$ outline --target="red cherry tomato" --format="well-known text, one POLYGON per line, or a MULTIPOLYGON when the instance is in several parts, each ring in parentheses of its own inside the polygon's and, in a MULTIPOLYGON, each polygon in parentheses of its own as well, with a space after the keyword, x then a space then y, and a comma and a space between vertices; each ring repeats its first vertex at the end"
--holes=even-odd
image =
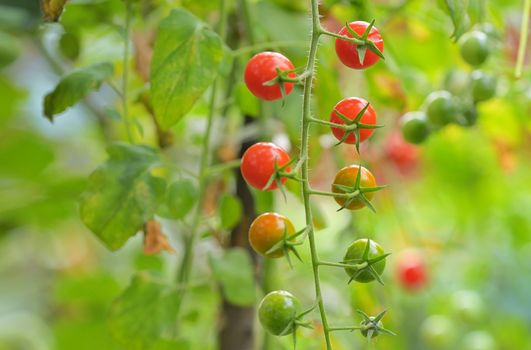
POLYGON ((398 280, 403 288, 412 291, 422 289, 427 283, 427 277, 426 264, 422 254, 416 251, 409 251, 402 253, 399 259, 397 269, 398 280))
MULTIPOLYGON (((366 50, 365 57, 362 64, 360 61, 357 49, 357 45, 344 39, 337 38, 335 43, 336 53, 342 63, 351 68, 358 69, 363 69, 374 65, 380 58, 379 56, 368 49, 366 50)), ((372 27, 368 36, 368 39, 373 42, 380 51, 383 52, 384 46, 384 42, 376 27, 372 27)), ((349 22, 349 26, 353 31, 362 36, 369 25, 369 23, 362 21, 349 22)), ((348 31, 345 25, 338 34, 345 36, 354 37, 348 31)))
MULTIPOLYGON (((241 172, 243 177, 248 184, 257 189, 267 191, 276 189, 279 186, 273 181, 268 188, 264 188, 275 171, 275 162, 278 168, 290 162, 290 158, 286 151, 280 147, 272 143, 266 142, 259 142, 247 149, 242 158, 241 165, 241 172)), ((285 183, 286 178, 281 178, 281 183, 285 183)), ((290 167, 287 167, 284 171, 289 172, 290 167)))
MULTIPOLYGON (((345 116, 350 120, 354 120, 359 113, 363 110, 368 103, 366 100, 356 97, 350 97, 342 100, 335 105, 334 109, 331 113, 330 122, 344 125, 347 123, 335 112, 337 111, 345 116)), ((376 113, 370 104, 363 114, 360 120, 360 123, 372 125, 376 125, 376 113)), ((370 137, 373 133, 374 129, 361 128, 359 131, 360 137, 360 142, 362 142, 370 137)), ((342 140, 346 132, 345 130, 335 127, 331 127, 332 132, 337 139, 342 140)), ((344 142, 350 144, 356 144, 356 137, 354 133, 350 131, 344 142)))
MULTIPOLYGON (((252 57, 248 62, 245 68, 244 77, 245 82, 248 88, 256 97, 270 101, 282 98, 280 84, 268 85, 263 84, 277 77, 277 68, 282 71, 294 70, 294 66, 290 60, 281 54, 276 52, 261 52, 252 57)), ((285 94, 287 95, 291 93, 293 89, 293 84, 285 82, 284 84, 285 94)), ((295 72, 287 74, 289 78, 296 78, 295 72)))
POLYGON ((404 139, 398 131, 390 135, 386 141, 384 148, 386 157, 397 169, 402 175, 410 174, 418 165, 420 154, 418 147, 407 142, 404 139))

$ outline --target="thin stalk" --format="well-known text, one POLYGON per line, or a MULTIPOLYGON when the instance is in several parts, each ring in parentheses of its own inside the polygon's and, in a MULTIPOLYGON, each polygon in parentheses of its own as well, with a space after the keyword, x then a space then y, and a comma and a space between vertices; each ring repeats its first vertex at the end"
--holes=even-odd
MULTIPOLYGON (((208 178, 210 158, 210 144, 213 126, 214 114, 215 114, 219 82, 217 78, 212 84, 209 111, 207 118, 207 124, 205 134, 202 141, 199 168, 198 172, 199 192, 199 200, 194 210, 191 227, 189 235, 185 238, 184 251, 183 257, 180 264, 176 278, 176 283, 184 286, 179 295, 177 303, 176 319, 178 320, 183 300, 187 291, 186 287, 189 283, 190 275, 193 263, 193 258, 195 243, 197 239, 197 234, 202 218, 202 210, 206 195, 206 190, 208 182, 208 178)), ((220 0, 220 13, 219 34, 223 39, 226 33, 227 11, 224 0, 220 0)))
POLYGON ((303 106, 302 119, 301 142, 300 159, 304 160, 301 167, 302 185, 306 224, 309 228, 308 236, 310 248, 314 280, 316 297, 320 314, 327 350, 332 350, 327 317, 322 295, 319 272, 319 260, 316 247, 314 232, 310 199, 310 187, 308 179, 308 151, 309 133, 311 118, 311 101, 312 85, 315 72, 315 65, 318 43, 320 36, 323 32, 319 19, 318 0, 311 0, 312 34, 308 59, 305 71, 309 72, 304 81, 303 106))
POLYGON ((122 100, 123 112, 123 119, 125 127, 128 140, 131 144, 133 140, 129 118, 128 107, 128 89, 129 71, 128 67, 129 63, 129 50, 130 32, 132 13, 132 6, 130 0, 125 0, 126 10, 125 24, 124 33, 124 44, 123 63, 122 86, 122 90, 120 96, 122 100))
POLYGON ((515 78, 521 78, 523 69, 527 44, 527 40, 529 27, 529 19, 531 12, 531 0, 525 0, 522 15, 522 21, 520 30, 519 47, 517 55, 517 60, 515 70, 515 78))
POLYGON ((335 331, 352 331, 361 329, 363 327, 330 327, 329 330, 330 332, 335 331))
POLYGON ((225 171, 235 169, 233 168, 238 168, 241 164, 241 159, 236 159, 230 161, 210 166, 208 170, 208 175, 212 175, 224 172, 225 171))

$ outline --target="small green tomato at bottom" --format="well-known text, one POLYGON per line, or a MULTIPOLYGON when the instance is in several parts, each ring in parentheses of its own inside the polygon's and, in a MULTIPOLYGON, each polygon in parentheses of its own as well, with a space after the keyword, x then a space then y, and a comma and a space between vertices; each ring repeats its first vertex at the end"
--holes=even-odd
POLYGON ((369 320, 364 320, 360 323, 361 327, 362 327, 360 331, 363 336, 365 337, 369 337, 369 333, 372 329, 372 333, 369 338, 373 338, 379 335, 379 329, 383 328, 383 324, 380 320, 376 323, 374 323, 374 321, 375 317, 370 316, 369 320))
POLYGON ((296 327, 295 321, 300 308, 300 304, 297 298, 287 291, 280 290, 278 291, 272 291, 263 298, 259 306, 258 311, 259 320, 264 329, 273 335, 278 336, 284 336, 293 333, 296 327))
MULTIPOLYGON (((383 248, 377 243, 371 240, 365 239, 359 239, 352 243, 348 248, 344 258, 344 262, 350 264, 357 264, 364 263, 364 254, 370 241, 370 244, 367 259, 370 260, 380 257, 385 254, 383 248)), ((371 268, 365 267, 360 269, 352 268, 345 268, 346 273, 350 276, 352 280, 363 283, 367 283, 373 281, 377 278, 372 271, 373 271, 379 276, 383 273, 386 263, 385 259, 383 259, 370 265, 371 268)))

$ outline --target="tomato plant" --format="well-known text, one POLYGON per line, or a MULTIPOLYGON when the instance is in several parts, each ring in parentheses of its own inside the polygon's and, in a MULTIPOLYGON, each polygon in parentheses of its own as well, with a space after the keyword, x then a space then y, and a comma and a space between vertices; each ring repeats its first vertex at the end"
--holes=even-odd
POLYGON ((281 77, 281 72, 286 71, 290 73, 286 74, 288 78, 295 78, 294 67, 290 60, 278 52, 261 52, 252 57, 248 62, 245 68, 245 82, 248 88, 256 97, 269 101, 280 99, 284 96, 290 94, 293 89, 293 84, 289 82, 278 81, 274 83, 274 79, 281 77))
POLYGON ((287 238, 295 233, 295 228, 289 219, 277 213, 263 213, 253 221, 249 229, 249 241, 252 247, 257 253, 270 258, 278 258, 284 256, 284 251, 280 249, 276 251, 268 253, 268 252, 274 245, 287 238))
POLYGON ((1 316, 0 349, 36 348, 134 350, 175 349, 235 350, 318 349, 363 348, 365 340, 394 334, 383 327, 397 328, 399 336, 377 341, 380 349, 531 349, 527 322, 531 311, 526 277, 531 227, 529 209, 529 92, 528 37, 531 0, 524 0, 520 11, 516 1, 453 1, 225 0, 209 1, 57 0, 25 1, 5 0, 0 9, 0 236, 0 305, 11 305, 1 316), (429 254, 429 269, 423 257, 392 255, 392 279, 383 274, 390 251, 413 244, 429 254), (375 178, 389 182, 387 187, 377 185, 375 178), (42 293, 23 293, 34 288, 42 293))
MULTIPOLYGON (((286 177, 279 177, 278 181, 271 181, 272 177, 276 175, 276 170, 281 168, 290 162, 290 158, 286 151, 280 147, 272 143, 266 142, 259 142, 248 148, 242 157, 241 164, 241 172, 243 177, 249 185, 257 189, 266 191, 273 190, 278 188, 278 182, 285 183, 286 177)), ((289 171, 289 166, 284 170, 289 171)))

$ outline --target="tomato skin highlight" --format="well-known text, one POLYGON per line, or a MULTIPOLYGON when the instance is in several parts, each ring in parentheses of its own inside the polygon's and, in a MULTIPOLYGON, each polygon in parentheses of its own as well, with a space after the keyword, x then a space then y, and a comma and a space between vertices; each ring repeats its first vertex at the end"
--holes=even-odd
POLYGON ((419 252, 413 251, 409 251, 401 254, 397 267, 397 274, 399 282, 404 289, 411 291, 416 291, 421 289, 427 285, 427 276, 426 265, 423 256, 419 252))
MULTIPOLYGON (((332 191, 335 193, 345 193, 343 190, 337 189, 335 185, 351 186, 355 186, 357 174, 360 170, 360 166, 356 165, 350 165, 339 170, 336 175, 332 185, 332 191)), ((361 172, 360 187, 376 187, 376 181, 372 173, 366 168, 361 166, 361 172)), ((345 208, 352 210, 364 208, 365 204, 357 198, 356 198, 345 208)), ((339 205, 343 206, 347 199, 343 197, 333 197, 339 205)), ((363 194, 370 201, 373 197, 375 192, 367 192, 363 194)))
POLYGON ((295 330, 294 323, 297 313, 300 308, 300 304, 297 298, 287 291, 280 290, 278 291, 272 291, 263 298, 258 308, 258 314, 259 320, 264 329, 273 335, 278 336, 284 336, 290 334, 295 330))
MULTIPOLYGON (((259 98, 267 101, 271 101, 281 99, 282 95, 280 86, 278 83, 270 86, 263 84, 276 78, 277 74, 276 68, 282 71, 294 70, 294 66, 290 60, 281 54, 276 52, 270 52, 266 51, 257 54, 250 59, 245 67, 244 78, 245 83, 252 94, 259 98)), ((284 87, 286 96, 292 92, 294 83, 284 82, 284 87)), ((295 72, 287 74, 289 78, 296 78, 295 72)))
MULTIPOLYGON (((346 125, 346 123, 336 112, 336 110, 351 120, 354 120, 358 114, 369 103, 365 100, 357 97, 349 97, 338 102, 331 113, 329 121, 337 124, 346 125)), ((376 124, 376 113, 370 104, 360 119, 360 123, 374 125, 376 124)), ((361 128, 359 131, 360 137, 360 142, 362 142, 369 138, 373 134, 374 129, 361 128)), ((338 141, 341 141, 347 131, 336 127, 331 127, 332 132, 338 141)), ((356 137, 354 133, 349 131, 349 133, 344 142, 348 144, 356 144, 356 137)))
POLYGON ((270 258, 279 258, 284 256, 284 252, 280 250, 267 254, 265 253, 269 250, 276 244, 283 239, 285 231, 289 237, 295 233, 295 229, 291 221, 285 216, 275 213, 263 213, 253 221, 249 229, 249 241, 252 248, 261 255, 270 258))
MULTIPOLYGON (((350 263, 362 262, 362 258, 365 250, 368 243, 368 239, 358 239, 349 246, 343 260, 350 263)), ((367 283, 375 280, 375 277, 366 269, 359 273, 356 269, 349 268, 345 268, 345 272, 355 281, 362 283, 367 283)), ((381 256, 385 254, 384 250, 379 244, 372 240, 370 240, 370 245, 368 259, 373 259, 381 256)), ((373 264, 372 266, 379 276, 383 273, 387 261, 384 259, 373 264)))
MULTIPOLYGON (((244 154, 241 161, 241 172, 243 177, 248 184, 257 189, 266 191, 273 190, 278 188, 276 182, 272 182, 268 188, 264 189, 275 170, 275 161, 278 169, 290 161, 290 158, 286 151, 280 147, 272 143, 266 142, 259 142, 248 148, 244 154)), ((286 178, 281 178, 281 183, 285 183, 286 178)), ((290 167, 287 167, 284 171, 289 172, 290 167)))
MULTIPOLYGON (((367 49, 363 63, 360 62, 356 44, 343 39, 337 38, 335 44, 336 53, 341 62, 348 67, 355 69, 365 69, 375 64, 380 58, 380 57, 368 49, 367 49)), ((384 49, 384 42, 377 28, 373 26, 369 34, 368 39, 373 42, 382 53, 384 49)), ((364 35, 363 34, 369 25, 369 23, 362 21, 349 22, 349 27, 355 32, 360 35, 364 35)), ((353 37, 347 30, 346 25, 340 30, 339 34, 344 36, 353 37)))

